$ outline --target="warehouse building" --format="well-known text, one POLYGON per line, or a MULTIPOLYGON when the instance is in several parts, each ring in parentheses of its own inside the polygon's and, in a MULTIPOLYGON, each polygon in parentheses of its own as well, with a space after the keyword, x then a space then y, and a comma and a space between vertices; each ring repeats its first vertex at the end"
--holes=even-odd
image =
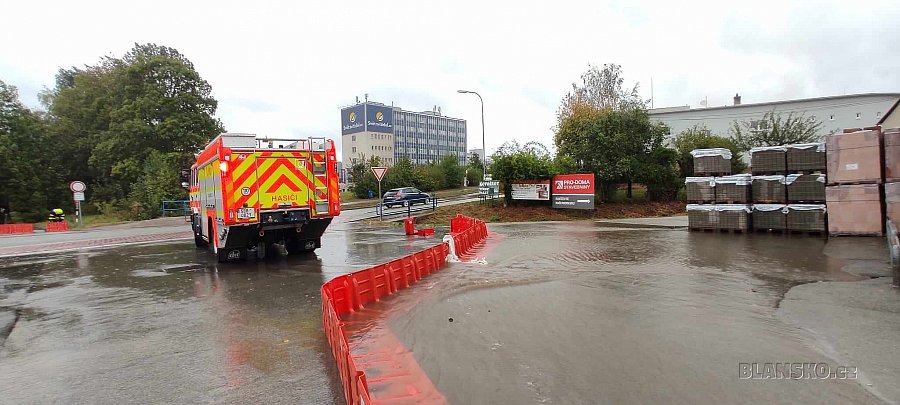
POLYGON ((751 124, 751 129, 759 125, 763 125, 762 119, 765 113, 773 111, 786 115, 790 113, 812 117, 823 124, 819 131, 822 136, 848 128, 866 127, 874 125, 883 119, 900 98, 900 93, 867 93, 791 100, 742 104, 740 95, 735 95, 733 105, 703 108, 693 108, 682 106, 650 109, 649 113, 652 120, 664 123, 671 129, 670 135, 674 136, 696 124, 705 125, 713 134, 730 135, 732 126, 735 121, 745 121, 751 124))
POLYGON ((466 160, 467 140, 467 129, 465 120, 442 115, 439 107, 435 106, 432 111, 416 112, 375 102, 368 101, 341 109, 342 135, 342 162, 347 169, 356 161, 363 158, 368 159, 373 156, 379 157, 382 163, 390 167, 406 156, 415 166, 437 162, 446 155, 455 155, 460 165, 464 165, 466 160))

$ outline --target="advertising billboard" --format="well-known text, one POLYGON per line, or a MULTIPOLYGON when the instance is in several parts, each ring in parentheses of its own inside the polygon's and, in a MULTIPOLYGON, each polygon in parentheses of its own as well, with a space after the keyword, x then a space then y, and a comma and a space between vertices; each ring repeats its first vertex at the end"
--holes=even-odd
POLYGON ((514 200, 525 200, 550 201, 550 180, 540 180, 538 181, 518 181, 511 184, 511 198, 514 200))
POLYGON ((583 209, 594 209, 594 197, 595 187, 594 174, 570 174, 566 175, 557 175, 552 178, 552 208, 558 208, 583 209))
POLYGON ((393 111, 392 107, 386 106, 381 106, 368 104, 366 114, 366 130, 372 132, 389 133, 393 134, 393 111))
POLYGON ((342 135, 354 134, 365 130, 364 118, 365 114, 364 105, 360 104, 355 106, 345 108, 341 110, 342 135))

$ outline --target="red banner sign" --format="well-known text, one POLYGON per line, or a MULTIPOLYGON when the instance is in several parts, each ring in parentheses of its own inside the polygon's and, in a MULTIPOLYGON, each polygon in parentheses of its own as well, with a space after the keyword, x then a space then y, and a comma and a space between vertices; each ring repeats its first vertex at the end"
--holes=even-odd
POLYGON ((552 188, 552 193, 554 194, 571 195, 576 194, 593 195, 595 191, 594 174, 579 174, 557 175, 553 177, 552 188))

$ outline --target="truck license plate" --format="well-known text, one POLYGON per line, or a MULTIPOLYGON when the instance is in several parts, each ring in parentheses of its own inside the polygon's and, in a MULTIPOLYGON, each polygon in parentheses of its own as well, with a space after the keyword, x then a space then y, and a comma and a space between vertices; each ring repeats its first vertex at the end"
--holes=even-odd
POLYGON ((254 218, 256 217, 255 212, 255 208, 239 208, 237 212, 237 215, 238 219, 249 219, 254 218))

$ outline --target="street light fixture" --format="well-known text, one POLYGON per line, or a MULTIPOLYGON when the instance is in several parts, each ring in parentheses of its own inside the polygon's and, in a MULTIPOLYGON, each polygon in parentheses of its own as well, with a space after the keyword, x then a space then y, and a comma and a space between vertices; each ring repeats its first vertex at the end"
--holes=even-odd
POLYGON ((482 148, 483 154, 481 158, 483 167, 483 178, 487 174, 486 167, 486 148, 485 141, 484 118, 484 111, 483 100, 480 94, 474 91, 462 90, 457 90, 458 93, 465 94, 469 93, 474 94, 479 98, 481 105, 482 134, 482 148))

